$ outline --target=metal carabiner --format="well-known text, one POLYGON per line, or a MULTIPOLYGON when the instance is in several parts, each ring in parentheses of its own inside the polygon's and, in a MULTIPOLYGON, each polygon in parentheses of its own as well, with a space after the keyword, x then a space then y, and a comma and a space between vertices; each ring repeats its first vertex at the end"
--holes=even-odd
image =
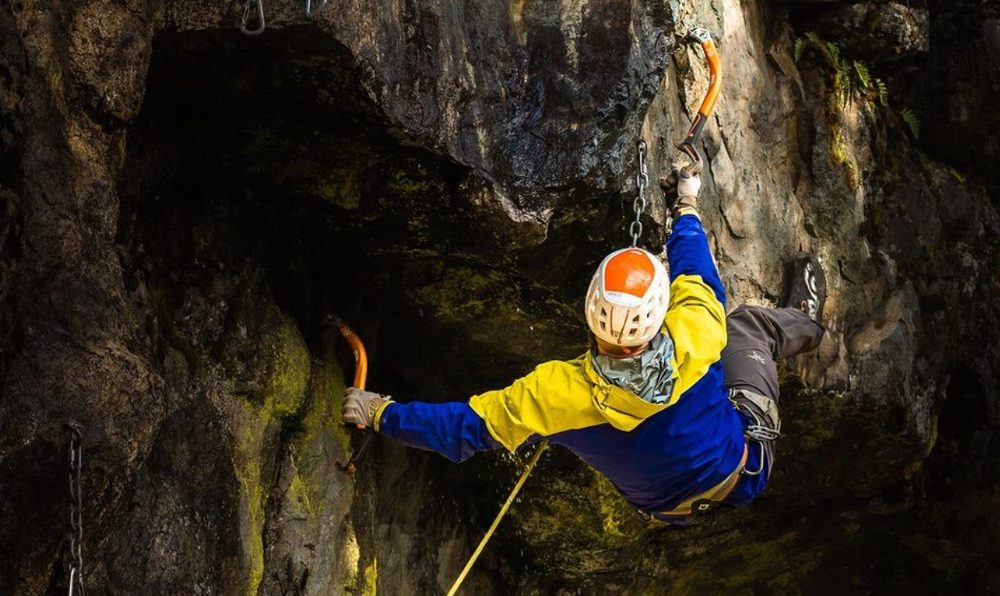
POLYGON ((305 17, 312 19, 314 12, 317 13, 323 9, 327 4, 329 0, 322 0, 318 7, 313 10, 312 5, 312 0, 305 0, 305 17))
POLYGON ((263 4, 263 0, 245 0, 243 16, 241 22, 240 29, 243 34, 250 36, 255 36, 260 34, 265 30, 266 26, 263 4), (251 11, 254 7, 256 5, 259 24, 257 28, 252 30, 247 27, 250 17, 251 11))

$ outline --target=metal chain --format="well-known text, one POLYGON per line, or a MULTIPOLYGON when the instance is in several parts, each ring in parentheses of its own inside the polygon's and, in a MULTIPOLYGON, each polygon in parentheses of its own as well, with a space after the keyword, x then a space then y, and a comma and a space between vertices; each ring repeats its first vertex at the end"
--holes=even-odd
POLYGON ((69 539, 70 551, 69 596, 73 596, 75 592, 80 596, 84 596, 82 550, 83 529, 82 520, 82 499, 81 484, 82 462, 82 426, 75 422, 70 422, 65 425, 69 436, 69 482, 70 504, 70 528, 69 539))
POLYGON ((649 184, 649 178, 645 159, 646 153, 646 145, 645 141, 640 139, 637 144, 638 154, 638 170, 636 176, 636 181, 638 192, 633 204, 635 212, 635 218, 631 223, 629 227, 629 232, 632 238, 632 247, 636 247, 638 243, 639 238, 642 234, 643 227, 641 221, 641 215, 645 210, 647 203, 645 196, 645 191, 649 184))

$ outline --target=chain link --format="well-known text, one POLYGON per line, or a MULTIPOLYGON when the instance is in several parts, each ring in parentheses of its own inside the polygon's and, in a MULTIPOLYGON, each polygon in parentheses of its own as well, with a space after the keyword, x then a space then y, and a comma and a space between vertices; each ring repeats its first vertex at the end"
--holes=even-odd
POLYGON ((84 596, 82 552, 83 527, 82 522, 82 498, 81 485, 82 463, 82 428, 77 422, 70 422, 65 425, 69 436, 69 482, 70 504, 70 524, 69 543, 70 549, 69 596, 76 594, 84 596))
POLYGON ((641 222, 641 215, 645 211, 647 204, 645 196, 645 191, 649 184, 649 178, 645 159, 646 153, 646 145, 645 141, 640 139, 637 144, 638 156, 638 170, 636 175, 637 195, 634 201, 633 205, 635 212, 635 217, 629 227, 629 232, 632 238, 632 247, 636 247, 643 230, 643 226, 641 222))

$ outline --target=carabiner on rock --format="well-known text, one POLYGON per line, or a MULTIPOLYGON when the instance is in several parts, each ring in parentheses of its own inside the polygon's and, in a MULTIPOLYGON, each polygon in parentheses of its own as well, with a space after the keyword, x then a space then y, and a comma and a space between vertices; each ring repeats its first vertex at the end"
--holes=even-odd
POLYGON ((312 0, 305 0, 305 16, 308 18, 313 18, 314 11, 316 14, 323 9, 327 4, 328 0, 323 0, 314 10, 312 7, 312 0))
POLYGON ((240 27, 242 33, 249 36, 255 36, 260 34, 265 30, 266 26, 263 5, 263 0, 245 0, 244 9, 240 27), (258 25, 257 29, 249 29, 248 24, 250 19, 250 15, 255 6, 257 11, 258 25))

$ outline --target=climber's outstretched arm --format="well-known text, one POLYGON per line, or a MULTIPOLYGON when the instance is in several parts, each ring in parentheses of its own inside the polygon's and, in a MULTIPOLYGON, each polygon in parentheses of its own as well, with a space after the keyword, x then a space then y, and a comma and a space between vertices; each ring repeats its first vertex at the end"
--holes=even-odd
POLYGON ((492 437, 482 419, 467 403, 440 403, 436 404, 420 402, 400 403, 388 402, 381 412, 381 417, 372 425, 375 430, 408 446, 437 452, 454 462, 461 462, 478 452, 500 448, 501 444, 492 437))
POLYGON ((465 460, 476 452, 503 447, 512 451, 538 437, 544 437, 573 428, 579 428, 595 422, 582 419, 590 411, 591 391, 575 362, 551 361, 537 366, 535 370, 503 389, 488 392, 472 397, 468 403, 397 403, 377 394, 350 387, 345 394, 343 415, 345 423, 366 425, 409 446, 435 451, 456 462, 465 460))

